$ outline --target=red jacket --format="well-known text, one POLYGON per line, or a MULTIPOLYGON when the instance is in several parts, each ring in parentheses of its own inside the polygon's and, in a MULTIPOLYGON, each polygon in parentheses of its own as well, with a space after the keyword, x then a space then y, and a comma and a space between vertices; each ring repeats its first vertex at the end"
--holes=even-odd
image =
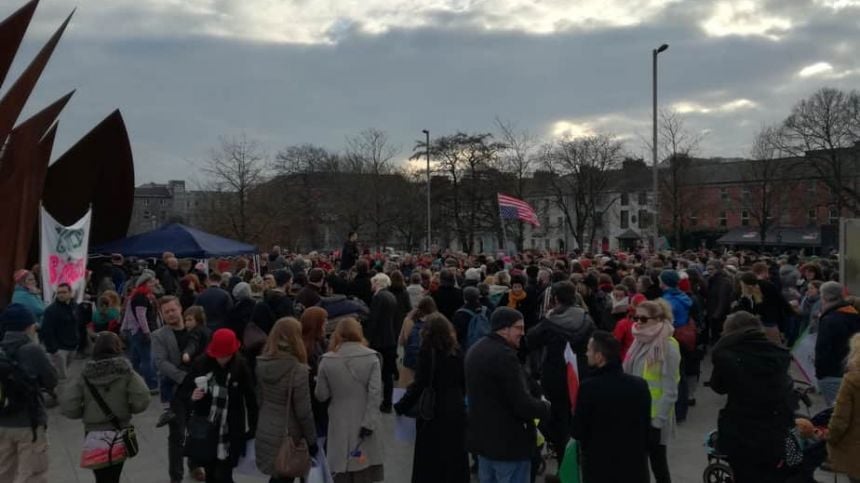
POLYGON ((622 361, 626 359, 626 355, 634 340, 634 337, 632 331, 634 321, 628 316, 618 321, 613 331, 613 334, 618 341, 622 344, 621 355, 622 361))

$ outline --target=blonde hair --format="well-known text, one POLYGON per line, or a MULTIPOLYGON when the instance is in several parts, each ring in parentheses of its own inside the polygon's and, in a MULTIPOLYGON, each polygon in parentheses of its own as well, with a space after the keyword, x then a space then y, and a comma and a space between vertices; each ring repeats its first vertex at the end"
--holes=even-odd
POLYGON ((645 301, 636 306, 637 311, 641 309, 647 313, 649 317, 662 320, 663 322, 673 323, 673 316, 671 307, 664 299, 656 299, 658 300, 645 301))
POLYGON ((302 327, 300 322, 296 319, 292 317, 285 317, 276 321, 269 334, 262 352, 264 356, 274 357, 286 353, 294 355, 301 363, 307 363, 307 352, 302 337, 302 327))
POLYGON ((364 338, 362 326, 355 318, 349 317, 341 320, 337 325, 331 338, 329 350, 336 353, 345 342, 358 342, 365 346, 368 346, 368 341, 364 338))
POLYGON ((850 340, 849 345, 850 349, 849 354, 846 360, 846 365, 849 370, 856 370, 860 371, 860 332, 852 336, 850 340))

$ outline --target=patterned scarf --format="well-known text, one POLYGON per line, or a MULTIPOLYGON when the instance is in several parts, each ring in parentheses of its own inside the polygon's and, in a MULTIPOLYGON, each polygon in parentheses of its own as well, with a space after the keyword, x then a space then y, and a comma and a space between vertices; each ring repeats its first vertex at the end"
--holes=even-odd
POLYGON ((634 341, 629 350, 623 364, 625 372, 629 373, 633 373, 633 366, 635 362, 643 356, 645 361, 645 366, 664 361, 668 348, 669 339, 672 335, 674 331, 673 326, 668 321, 656 324, 650 325, 634 324, 632 330, 634 341))
POLYGON ((208 388, 212 397, 212 402, 210 408, 209 421, 219 426, 218 436, 217 457, 218 460, 226 460, 229 454, 230 440, 228 421, 228 405, 229 401, 228 392, 231 376, 228 370, 225 385, 220 385, 212 373, 206 374, 209 379, 208 388))

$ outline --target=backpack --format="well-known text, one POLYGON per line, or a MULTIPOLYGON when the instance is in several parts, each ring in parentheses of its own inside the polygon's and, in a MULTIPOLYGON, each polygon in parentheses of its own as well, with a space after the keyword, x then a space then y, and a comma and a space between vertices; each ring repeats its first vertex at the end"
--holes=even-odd
POLYGON ((35 377, 31 376, 19 365, 16 352, 0 346, 0 415, 4 416, 20 412, 25 408, 30 418, 31 426, 35 440, 39 409, 41 396, 38 383, 35 377))
POLYGON ((420 332, 423 327, 423 321, 419 319, 415 321, 409 334, 404 348, 403 365, 410 369, 417 370, 418 355, 420 350, 421 340, 420 332))
POLYGON ((479 311, 475 312, 465 308, 462 308, 457 311, 463 311, 471 316, 468 326, 466 346, 465 345, 465 350, 467 350, 476 342, 481 338, 487 335, 491 332, 491 325, 486 313, 487 311, 486 307, 482 306, 479 311))

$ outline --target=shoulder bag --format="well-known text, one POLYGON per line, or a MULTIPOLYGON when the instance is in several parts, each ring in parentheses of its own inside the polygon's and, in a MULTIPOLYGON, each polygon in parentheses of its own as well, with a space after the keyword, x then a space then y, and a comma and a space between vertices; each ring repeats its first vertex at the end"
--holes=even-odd
POLYGON ((119 463, 127 458, 131 458, 137 455, 139 451, 139 446, 134 426, 130 424, 126 427, 122 427, 119 420, 113 413, 96 388, 86 377, 82 377, 93 398, 114 427, 115 431, 92 431, 87 434, 81 461, 81 467, 95 469, 119 463), (114 433, 110 436, 106 433, 114 433))
MULTIPOLYGON (((308 444, 305 438, 298 439, 298 443, 289 433, 289 426, 290 416, 293 410, 292 401, 294 377, 294 372, 290 378, 287 400, 286 422, 285 427, 284 436, 274 462, 274 471, 279 478, 305 478, 309 473, 311 466, 308 444)), ((294 370, 301 370, 300 367, 294 370)))

